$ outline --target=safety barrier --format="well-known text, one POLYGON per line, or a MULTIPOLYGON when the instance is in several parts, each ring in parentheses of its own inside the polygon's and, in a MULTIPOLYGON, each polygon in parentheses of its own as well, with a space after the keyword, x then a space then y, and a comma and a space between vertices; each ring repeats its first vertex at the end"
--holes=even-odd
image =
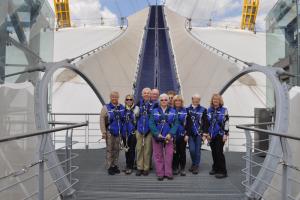
MULTIPOLYGON (((26 139, 34 137, 38 137, 39 144, 37 145, 38 151, 38 158, 33 162, 24 165, 24 167, 18 170, 12 171, 1 177, 0 178, 0 182, 4 183, 4 187, 0 188, 0 196, 5 195, 9 200, 9 196, 12 189, 18 187, 22 187, 27 182, 36 178, 38 181, 37 187, 34 192, 28 194, 23 198, 24 200, 33 198, 41 200, 45 199, 45 190, 52 186, 57 182, 66 177, 71 184, 69 189, 79 182, 79 179, 72 178, 72 174, 77 171, 80 167, 72 165, 73 160, 79 156, 71 152, 74 144, 75 145, 77 141, 73 141, 73 130, 77 128, 87 126, 88 122, 83 123, 78 123, 47 130, 31 133, 19 135, 9 136, 11 137, 0 138, 0 143, 4 144, 8 142, 21 140, 22 139, 26 139), (47 137, 51 134, 63 131, 65 131, 65 139, 61 141, 64 144, 60 148, 52 151, 45 151, 45 142, 47 137), (59 166, 63 167, 65 174, 58 178, 47 183, 45 180, 45 173, 59 166), (57 153, 61 159, 57 164, 51 166, 45 167, 45 164, 48 160, 48 156, 53 153, 57 153), (34 170, 37 172, 33 173, 29 176, 24 178, 24 174, 25 175, 34 170), (12 177, 15 181, 11 184, 7 185, 10 181, 12 177)), ((56 199, 62 195, 66 191, 58 191, 58 193, 53 196, 46 198, 52 200, 56 199)), ((63 124, 67 123, 52 122, 52 124, 56 123, 63 124)))
MULTIPOLYGON (((300 176, 300 167, 293 164, 292 159, 295 155, 292 155, 289 146, 289 141, 293 141, 300 142, 300 137, 298 137, 284 133, 284 134, 270 130, 255 128, 254 127, 263 124, 247 124, 238 126, 236 127, 245 131, 246 138, 246 154, 243 158, 245 159, 246 163, 246 168, 241 171, 246 175, 246 179, 242 183, 246 189, 246 194, 248 198, 253 199, 258 199, 262 198, 268 200, 264 195, 266 195, 253 189, 251 186, 254 181, 258 181, 266 185, 268 189, 273 191, 278 194, 275 196, 281 196, 281 200, 287 200, 289 199, 294 200, 299 199, 299 193, 300 183, 299 179, 295 178, 300 176), (263 134, 267 135, 271 137, 278 137, 281 143, 276 147, 281 149, 282 154, 274 154, 268 150, 263 149, 255 147, 253 143, 259 143, 269 141, 269 139, 265 140, 253 140, 250 132, 255 132, 258 134, 263 134), (265 166, 261 163, 259 158, 262 154, 276 158, 280 160, 278 169, 273 169, 265 166), (257 176, 257 172, 261 170, 262 168, 272 173, 274 173, 279 182, 278 184, 269 183, 269 182, 257 176), (293 191, 292 188, 299 188, 293 191), (254 196, 251 194, 253 193, 257 194, 254 196)), ((266 125, 273 125, 273 123, 263 123, 266 125)))

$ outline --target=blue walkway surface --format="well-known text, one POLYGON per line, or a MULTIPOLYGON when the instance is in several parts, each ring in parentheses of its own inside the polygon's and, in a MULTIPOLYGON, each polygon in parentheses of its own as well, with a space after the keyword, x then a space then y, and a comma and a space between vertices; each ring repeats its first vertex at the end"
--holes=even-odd
POLYGON ((174 63, 174 58, 172 55, 172 49, 167 26, 164 17, 163 6, 152 6, 150 9, 150 13, 147 26, 146 24, 145 39, 142 45, 143 50, 141 55, 141 59, 138 76, 136 82, 136 99, 141 96, 141 92, 143 88, 148 87, 153 88, 157 88, 163 93, 172 90, 177 91, 179 86, 176 81, 176 76, 174 63))

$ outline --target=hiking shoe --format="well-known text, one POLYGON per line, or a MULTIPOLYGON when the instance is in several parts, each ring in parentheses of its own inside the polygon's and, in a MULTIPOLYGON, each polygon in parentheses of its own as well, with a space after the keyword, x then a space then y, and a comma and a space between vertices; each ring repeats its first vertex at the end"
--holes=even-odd
POLYGON ((118 166, 114 166, 113 169, 115 173, 116 174, 120 174, 120 168, 119 170, 118 166))
POLYGON ((192 172, 192 173, 196 175, 197 174, 199 173, 199 167, 198 166, 194 166, 194 168, 192 172))
POLYGON ((137 170, 136 172, 136 176, 141 176, 142 172, 142 170, 137 170))
POLYGON ((144 170, 143 173, 144 176, 148 176, 149 175, 149 171, 148 170, 144 170))
POLYGON ((114 171, 113 167, 109 167, 111 168, 108 168, 108 174, 111 175, 115 175, 115 171, 114 171))
POLYGON ((195 167, 193 164, 188 170, 190 171, 188 172, 193 172, 193 171, 195 167))

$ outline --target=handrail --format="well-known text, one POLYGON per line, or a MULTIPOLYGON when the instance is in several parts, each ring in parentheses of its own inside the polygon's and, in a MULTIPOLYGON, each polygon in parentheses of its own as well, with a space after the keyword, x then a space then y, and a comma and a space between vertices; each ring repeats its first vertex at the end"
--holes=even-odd
POLYGON ((70 59, 68 59, 69 63, 72 63, 73 61, 78 59, 78 58, 82 59, 86 56, 88 56, 93 53, 94 53, 99 50, 111 45, 112 45, 112 43, 119 39, 126 31, 127 30, 129 25, 128 20, 127 18, 124 19, 127 21, 127 25, 125 29, 121 28, 122 32, 123 33, 121 33, 116 37, 109 41, 93 49, 78 56, 74 57, 70 59))
POLYGON ((46 68, 44 67, 37 67, 33 68, 25 70, 18 72, 5 75, 0 78, 6 78, 14 76, 23 74, 28 73, 36 72, 40 71, 44 72, 46 68))
POLYGON ((190 32, 191 28, 188 28, 187 25, 188 24, 190 23, 189 19, 186 19, 185 24, 185 28, 188 33, 203 46, 207 48, 212 49, 212 50, 222 54, 223 57, 224 55, 228 57, 228 60, 230 60, 230 58, 236 63, 238 60, 241 63, 246 65, 247 66, 251 66, 251 63, 248 62, 240 59, 225 52, 213 46, 208 44, 205 42, 201 40, 190 32))
POLYGON ((16 140, 21 139, 37 136, 43 135, 55 132, 71 129, 80 127, 87 126, 88 124, 88 122, 83 122, 85 123, 80 123, 73 125, 65 126, 57 128, 50 129, 36 132, 31 133, 27 134, 23 134, 7 137, 0 138, 0 143, 2 143, 16 140))
MULTIPOLYGON (((276 132, 263 129, 256 128, 252 128, 249 126, 258 125, 256 124, 247 124, 245 125, 237 125, 236 128, 250 131, 254 131, 260 133, 261 133, 269 135, 281 137, 289 139, 297 140, 300 141, 300 137, 295 136, 288 134, 284 134, 276 132)), ((264 124, 269 124, 267 123, 261 123, 264 124)))
POLYGON ((79 124, 75 122, 60 121, 52 121, 47 124, 54 125, 70 125, 79 124))
POLYGON ((52 115, 100 115, 100 113, 49 113, 52 115))

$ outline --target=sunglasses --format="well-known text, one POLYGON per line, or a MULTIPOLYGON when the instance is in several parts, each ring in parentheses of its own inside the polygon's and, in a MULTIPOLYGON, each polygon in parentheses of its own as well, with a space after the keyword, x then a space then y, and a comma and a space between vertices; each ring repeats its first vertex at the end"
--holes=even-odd
POLYGON ((133 99, 126 99, 126 101, 133 101, 133 99))
POLYGON ((162 99, 159 101, 169 101, 166 99, 162 99))

